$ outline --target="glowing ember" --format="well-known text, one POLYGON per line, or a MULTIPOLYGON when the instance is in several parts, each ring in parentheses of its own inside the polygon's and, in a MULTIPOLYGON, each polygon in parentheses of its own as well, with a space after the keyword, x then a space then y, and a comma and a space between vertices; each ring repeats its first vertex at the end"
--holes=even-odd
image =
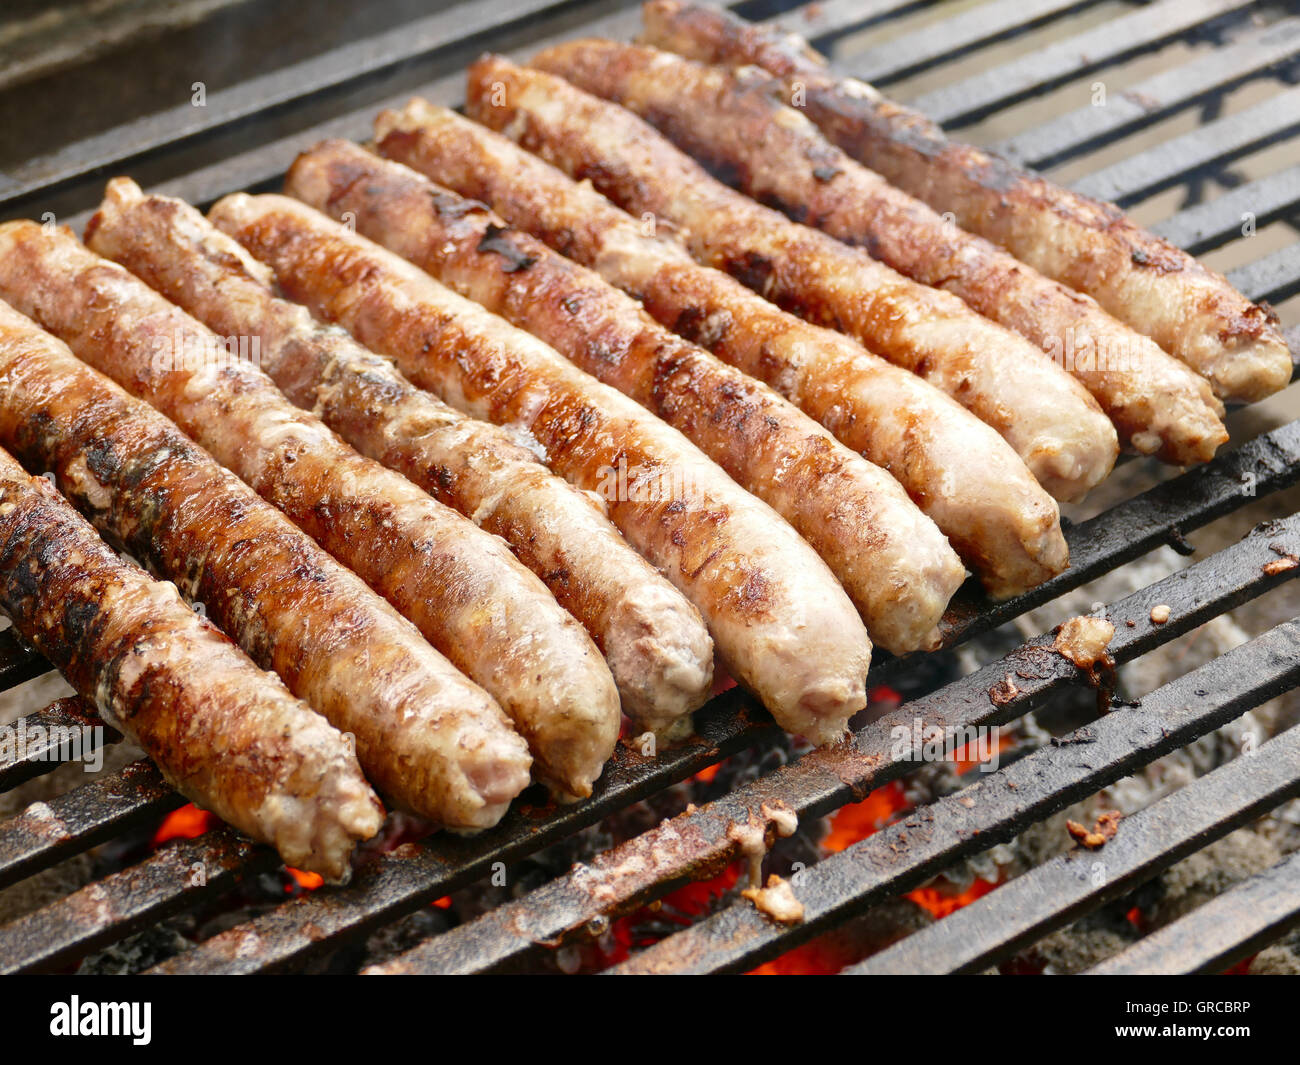
POLYGON ((174 839, 190 839, 199 837, 219 823, 216 816, 191 804, 186 804, 166 816, 152 838, 151 845, 155 847, 174 839))
POLYGON ((937 919, 942 918, 963 907, 994 890, 999 885, 980 879, 975 879, 966 891, 955 894, 946 892, 932 885, 914 890, 905 896, 925 909, 937 919))
MULTIPOLYGON (((621 963, 632 954, 713 912, 719 901, 734 891, 743 874, 743 863, 734 863, 716 878, 684 885, 657 902, 643 907, 633 913, 591 930, 594 941, 580 946, 581 958, 572 960, 574 970, 597 971, 621 963)), ((828 832, 819 845, 823 856, 838 853, 881 830, 911 807, 901 779, 876 788, 863 801, 846 805, 830 817, 828 832)), ((850 938, 828 933, 816 938, 753 970, 751 975, 834 974, 860 959, 865 946, 850 938)), ((942 880, 903 896, 938 920, 996 889, 998 883, 977 879, 964 892, 945 887, 942 880)), ((992 753, 982 744, 978 753, 973 744, 954 751, 951 762, 959 774, 971 771, 992 753)), ((880 711, 903 702, 899 693, 881 685, 869 691, 872 710, 880 711)), ((712 783, 724 762, 696 773, 694 781, 712 783)), ((991 738, 999 754, 1014 742, 1010 736, 996 731, 991 738)))
POLYGON ((821 937, 788 952, 775 960, 766 963, 751 971, 749 975, 836 975, 846 966, 857 960, 830 937, 821 937))
POLYGON ((741 878, 744 863, 737 862, 729 866, 718 876, 710 880, 688 883, 655 902, 613 922, 606 937, 592 945, 594 956, 586 959, 588 969, 601 970, 620 963, 629 957, 633 949, 640 949, 653 944, 671 932, 665 925, 688 927, 711 912, 717 901, 733 889, 741 878))
MULTIPOLYGON (((829 832, 820 845, 824 854, 838 853, 879 831, 909 806, 901 779, 877 788, 861 802, 844 806, 831 817, 829 832)), ((851 943, 836 936, 828 935, 819 937, 752 971, 750 975, 830 975, 859 960, 851 943)), ((952 892, 935 885, 917 889, 904 896, 939 920, 994 890, 997 884, 977 878, 964 892, 952 892)), ((966 748, 954 752, 953 760, 959 773, 977 767, 977 760, 967 757, 966 748)), ((996 742, 999 753, 1010 744, 1010 737, 998 732, 996 742)), ((891 693, 878 690, 872 691, 872 700, 886 701, 891 693)))
POLYGON ((294 893, 296 889, 308 891, 313 891, 321 887, 324 882, 322 877, 316 873, 299 870, 292 867, 284 866, 285 871, 289 879, 285 886, 285 892, 290 894, 294 893))
POLYGON ((861 802, 844 806, 832 817, 830 831, 820 845, 825 853, 837 853, 846 849, 853 844, 873 834, 885 825, 891 817, 907 806, 902 781, 894 781, 873 791, 861 802))
POLYGON ((890 686, 881 684, 871 688, 868 693, 870 704, 885 704, 889 703, 898 704, 902 703, 902 696, 890 686))
MULTIPOLYGON (((963 774, 980 766, 981 760, 979 756, 981 744, 967 744, 954 750, 952 760, 957 774, 963 774)), ((984 751, 985 754, 995 753, 1000 755, 1008 747, 1013 745, 1013 741, 1007 733, 997 729, 990 738, 990 745, 996 748, 995 752, 984 751)))

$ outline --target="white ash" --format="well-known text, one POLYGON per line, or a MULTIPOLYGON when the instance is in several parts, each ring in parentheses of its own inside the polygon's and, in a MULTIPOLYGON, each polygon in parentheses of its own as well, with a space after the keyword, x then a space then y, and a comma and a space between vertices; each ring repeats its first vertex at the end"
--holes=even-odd
POLYGON ((1292 931, 1280 941, 1260 951, 1252 961, 1247 970, 1250 975, 1300 975, 1300 928, 1292 931))
POLYGON ((1177 863, 1158 877, 1150 898, 1142 908, 1143 925, 1150 930, 1160 928, 1184 916, 1236 884, 1275 865, 1282 857, 1273 845, 1257 833, 1248 829, 1239 829, 1177 863))
MULTIPOLYGON (((1012 878, 1075 846, 1064 827, 1067 818, 1091 825, 1099 813, 1114 810, 1131 815, 1240 755, 1248 746, 1256 746, 1293 723, 1300 714, 1300 700, 1292 693, 1264 704, 1079 803, 1036 824, 1009 842, 958 863, 941 875, 958 890, 965 890, 976 877, 991 881, 1012 878)), ((1250 612, 1251 603, 1212 619, 1195 630, 1118 668, 1121 696, 1138 699, 1248 641, 1249 636, 1236 617, 1250 612)), ((1180 570, 1196 561, 1163 547, 1011 622, 1014 643, 1045 633, 1072 617, 1100 613, 1102 604, 1113 603, 1180 570)), ((1245 833, 1264 842, 1251 852, 1283 855, 1300 847, 1300 801, 1296 799, 1245 833)), ((965 785, 950 764, 924 766, 904 782, 908 801, 924 805, 965 785)), ((1052 704, 1011 724, 1019 751, 1040 747, 1061 730, 1043 725, 1061 716, 1052 704)), ((975 672, 995 654, 1006 653, 1007 634, 993 634, 957 649, 961 673, 975 672)), ((1255 870, 1256 863, 1243 861, 1244 847, 1207 848, 1205 862, 1226 864, 1215 883, 1234 881, 1255 870)), ((1078 923, 1067 935, 1096 935, 1116 948, 1125 930, 1111 918, 1099 918, 1095 927, 1078 923)), ((1100 943, 1078 947, 1078 958, 1106 956, 1100 943)), ((1092 713, 1090 693, 1078 703, 1092 713)), ((1072 971, 1061 957, 1057 971, 1072 971)), ((1070 728, 1079 723, 1078 718, 1064 717, 1070 728)), ((1122 705, 1111 712, 1124 713, 1122 705)))
POLYGON ((1041 967, 1042 975, 1066 975, 1081 972, 1097 964, 1138 940, 1137 930, 1114 907, 1107 907, 1089 914, 1073 924, 1046 936, 1025 953, 1024 959, 1041 967))

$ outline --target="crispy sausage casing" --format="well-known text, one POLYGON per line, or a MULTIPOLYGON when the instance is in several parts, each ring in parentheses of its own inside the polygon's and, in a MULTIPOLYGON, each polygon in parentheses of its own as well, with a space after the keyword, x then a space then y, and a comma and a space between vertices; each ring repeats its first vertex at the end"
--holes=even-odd
MULTIPOLYGON (((293 406, 252 362, 238 358, 227 349, 237 338, 219 338, 124 269, 88 251, 69 235, 33 227, 15 239, 7 265, 0 266, 0 285, 21 293, 40 323, 69 344, 78 356, 154 405, 410 618, 435 647, 501 702, 533 749, 537 776, 571 794, 586 795, 616 743, 619 722, 617 694, 605 663, 583 629, 501 542, 435 501, 400 475, 356 453, 315 418, 293 406)), ((141 195, 134 184, 119 178, 89 229, 97 246, 112 251, 117 227, 108 224, 119 203, 141 195)))
MULTIPOLYGON (((493 825, 528 781, 529 757, 523 740, 513 732, 499 706, 426 643, 414 627, 287 519, 150 407, 74 357, 64 344, 42 333, 8 349, 0 377, 0 443, 33 468, 54 471, 62 491, 106 536, 179 586, 187 598, 204 604, 210 616, 261 666, 275 670, 291 690, 340 729, 356 736, 358 759, 376 788, 396 803, 451 828, 472 829, 493 825)), ((17 304, 34 277, 15 247, 42 230, 29 222, 0 225, 0 292, 17 304)))
POLYGON ((634 545, 661 568, 699 608, 732 675, 755 691, 784 727, 820 742, 840 737, 850 716, 863 706, 870 644, 851 602, 821 560, 774 511, 742 490, 679 434, 620 393, 586 375, 543 343, 442 286, 419 269, 298 202, 279 197, 235 195, 218 202, 210 216, 274 270, 286 292, 327 318, 344 323, 362 343, 393 356, 405 374, 466 412, 532 432, 554 469, 608 500, 611 516, 634 545))
POLYGON ((1037 174, 969 146, 948 141, 939 127, 925 116, 884 99, 874 88, 854 79, 834 77, 802 38, 769 27, 749 24, 723 11, 667 0, 654 0, 643 8, 646 42, 706 62, 756 65, 800 87, 803 111, 838 147, 939 212, 952 212, 958 224, 1004 247, 1029 266, 1094 298, 1100 305, 1208 379, 1220 399, 1250 402, 1286 386, 1292 365, 1274 313, 1250 302, 1222 277, 1176 247, 1133 224, 1120 210, 1056 185, 1037 174))
POLYGON ((1077 462, 1053 419, 1039 409, 1032 390, 1014 387, 1015 373, 1050 375, 1055 385, 1070 380, 1030 343, 978 315, 950 293, 920 285, 824 233, 798 224, 720 183, 632 112, 589 94, 547 71, 514 67, 503 60, 486 58, 471 66, 468 109, 473 117, 505 132, 633 212, 667 222, 701 263, 724 269, 761 294, 815 322, 849 332, 875 352, 929 379, 998 430, 1040 480, 1053 484, 1059 463, 1072 472, 1077 462))
POLYGON ((654 317, 750 375, 763 380, 832 430, 841 440, 893 474, 997 595, 1015 594, 1045 578, 1036 545, 1055 520, 1033 513, 1041 494, 1016 455, 994 431, 924 380, 871 354, 844 334, 814 326, 777 308, 722 272, 698 265, 677 242, 647 236, 640 225, 585 183, 580 184, 505 138, 446 109, 414 99, 402 112, 384 112, 375 123, 378 150, 449 184, 464 195, 493 203, 508 219, 640 299, 654 317))
MULTIPOLYGON (((811 121, 775 93, 772 77, 754 69, 734 72, 655 50, 593 40, 558 47, 536 61, 588 90, 633 109, 690 154, 754 198, 857 246, 915 280, 952 291, 978 312, 1019 333, 1050 356, 1051 371, 1044 360, 1020 359, 1006 368, 1021 395, 1015 414, 1023 432, 1036 429, 1046 450, 1054 432, 1062 437, 1057 466, 1030 463, 1042 482, 1058 498, 1077 499, 1109 472, 1117 452, 1116 426, 1126 445, 1181 465, 1207 460, 1228 437, 1218 416, 1222 409, 1205 381, 1146 338, 1105 313, 1094 300, 1038 273, 987 241, 966 232, 829 144, 811 121)), ((1000 357, 1016 358, 1008 348, 1000 357)))
MULTIPOLYGON (((943 286, 972 304, 971 293, 986 295, 996 286, 996 296, 975 306, 982 314, 1015 301, 1004 278, 988 262, 1009 257, 947 225, 924 206, 893 189, 826 143, 806 118, 757 91, 743 88, 732 74, 653 49, 587 39, 556 46, 536 56, 532 65, 560 76, 585 91, 622 105, 646 120, 678 146, 758 202, 778 206, 793 218, 852 244, 868 243, 871 256, 926 284, 943 286), (860 227, 864 213, 870 220, 870 230, 860 227)), ((969 406, 1001 431, 1043 485, 1058 499, 1079 499, 1111 470, 1118 448, 1115 430, 1086 390, 1032 344, 979 322, 971 328, 966 345, 944 345, 951 373, 959 373, 969 406), (1009 422, 987 415, 990 410, 1008 411, 1009 422)), ((747 204, 734 212, 735 223, 757 230, 768 214, 747 204)), ((903 364, 921 373, 927 350, 903 364)), ((1009 278, 1024 283, 1031 272, 1016 264, 1009 278)), ((929 297, 928 290, 917 288, 910 298, 929 297)), ((1046 304, 1040 292, 1033 293, 1037 303, 1046 304)), ((956 308, 938 305, 948 315, 956 308)), ((896 299, 910 297, 904 288, 896 299)))
POLYGON ((261 366, 296 405, 312 411, 361 452, 402 473, 438 499, 505 540, 597 641, 617 682, 624 710, 647 729, 668 730, 707 699, 712 676, 712 644, 697 610, 627 543, 589 497, 552 473, 504 429, 469 418, 408 382, 389 360, 366 350, 341 328, 317 322, 303 306, 276 297, 272 272, 188 205, 166 197, 141 195, 126 183, 114 182, 94 233, 93 243, 222 336, 257 337, 261 342, 261 366))
MULTIPOLYGON (((773 351, 764 343, 745 360, 732 353, 726 357, 795 401, 850 446, 889 469, 904 483, 915 501, 933 517, 994 596, 1014 595, 1063 570, 1069 561, 1056 505, 997 432, 942 411, 931 393, 921 396, 896 379, 886 379, 856 345, 838 347, 786 332, 787 346, 773 351), (878 425, 862 422, 863 404, 879 406, 905 397, 918 402, 893 409, 878 425), (962 490, 950 476, 957 467, 974 479, 964 500, 951 498, 962 490), (941 458, 929 446, 930 434, 940 434, 941 458), (928 415, 937 408, 948 429, 939 429, 928 415), (880 429, 876 450, 866 441, 880 429), (931 510, 932 505, 945 508, 945 518, 931 510), (920 463, 923 468, 909 471, 908 463, 920 463)), ((627 174, 612 163, 603 149, 569 121, 572 110, 606 112, 615 109, 546 74, 521 68, 491 56, 470 67, 469 108, 580 178, 596 172, 627 174), (494 86, 506 86, 503 107, 491 104, 494 86)), ((718 287, 667 262, 668 256, 660 251, 663 274, 655 280, 653 300, 642 287, 616 281, 646 299, 651 313, 691 336, 707 346, 714 346, 717 331, 732 327, 737 334, 759 315, 746 312, 744 323, 704 309, 699 290, 718 287), (695 285, 694 293, 672 292, 677 285, 695 285)), ((647 269, 650 253, 644 237, 634 227, 622 226, 602 243, 600 269, 614 271, 621 256, 629 269, 647 269)), ((861 280, 853 268, 837 274, 836 282, 851 299, 861 280)), ((866 258, 821 233, 803 231, 854 258, 866 258)), ((645 127, 646 139, 680 157, 659 135, 645 127)), ((797 256, 782 262, 795 267, 808 261, 797 256)), ((774 215, 779 226, 803 230, 774 215)), ((629 196, 645 207, 639 191, 629 196)), ((647 206, 649 219, 662 220, 647 206)), ((625 111, 627 120, 645 126, 625 111)), ((646 181, 629 182, 640 189, 646 181)))
MULTIPOLYGON (((0 451, 0 606, 22 635, 62 672, 82 697, 96 706, 105 721, 145 749, 169 782, 189 798, 251 836, 276 847, 285 862, 339 882, 347 879, 353 844, 376 834, 383 820, 382 808, 363 776, 351 742, 287 690, 276 676, 259 670, 228 638, 184 603, 174 585, 153 580, 138 567, 119 558, 43 477, 30 478, 11 457, 0 451)), ((41 344, 30 340, 37 328, 0 303, 0 361, 41 344)))
POLYGON ((300 157, 289 171, 285 191, 337 218, 352 217, 357 230, 407 258, 456 290, 546 341, 588 372, 619 389, 682 431, 743 485, 785 516, 831 567, 863 614, 873 641, 897 653, 935 645, 941 613, 964 576, 964 568, 933 522, 920 513, 893 478, 847 449, 817 423, 762 384, 662 328, 623 292, 527 235, 507 228, 490 210, 431 183, 427 178, 346 142, 334 140, 300 157))

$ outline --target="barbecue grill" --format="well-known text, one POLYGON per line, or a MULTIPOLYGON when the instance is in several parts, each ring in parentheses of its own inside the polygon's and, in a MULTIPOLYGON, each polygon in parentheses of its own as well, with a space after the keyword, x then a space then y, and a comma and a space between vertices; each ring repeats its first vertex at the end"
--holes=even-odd
MULTIPOLYGON (((1243 224, 1300 226, 1300 164, 1249 181, 1238 177, 1238 162, 1300 133, 1300 11, 1241 0, 1160 0, 1133 6, 1115 5, 1041 49, 1005 48, 1029 33, 1103 8, 1090 0, 986 0, 864 48, 854 39, 932 10, 917 0, 828 0, 793 8, 762 0, 737 6, 748 18, 777 18, 833 56, 840 69, 889 90, 904 79, 929 86, 905 101, 959 132, 1038 94, 1194 40, 1213 45, 1189 60, 1173 59, 1099 108, 1084 104, 992 146, 1031 167, 1074 166, 1079 190, 1133 207, 1173 187, 1187 190, 1182 208, 1153 228, 1198 255, 1242 241, 1243 224), (1196 128, 1136 154, 1118 155, 1120 140, 1178 114, 1198 114, 1196 128), (1258 104, 1223 114, 1224 95, 1251 83, 1265 92, 1258 104), (970 71, 993 48, 1003 57, 970 71), (1210 180, 1229 190, 1205 200, 1210 180)), ((41 218, 47 211, 80 230, 108 175, 129 172, 156 190, 204 206, 232 191, 274 189, 295 153, 330 135, 366 140, 373 114, 418 92, 437 103, 459 104, 464 63, 485 47, 527 55, 545 43, 588 33, 628 38, 640 27, 635 4, 498 0, 449 5, 392 28, 210 93, 200 109, 185 102, 34 159, 0 179, 0 216, 41 218)), ((794 885, 806 918, 783 926, 742 899, 632 955, 615 972, 746 972, 918 885, 1300 684, 1300 620, 1293 620, 985 775, 800 872, 794 885)), ((850 743, 808 752, 382 964, 383 972, 485 972, 528 968, 531 959, 737 860, 745 846, 736 824, 775 837, 774 811, 789 807, 803 820, 821 817, 918 768, 891 756, 891 728, 921 720, 946 732, 1013 721, 1096 675, 1053 652, 1050 632, 857 728, 850 743)), ((781 734, 749 696, 732 688, 697 714, 698 736, 649 758, 622 744, 589 801, 571 807, 515 808, 498 827, 472 839, 443 834, 395 849, 362 866, 350 886, 295 896, 155 966, 156 972, 257 972, 299 967, 675 784, 738 752, 771 746, 781 734)), ((852 968, 872 973, 981 971, 1140 885, 1176 862, 1300 794, 1300 725, 1131 815, 1101 851, 1078 849, 1049 860, 852 968)), ((1070 570, 1018 599, 993 605, 968 583, 945 617, 946 646, 955 647, 1167 544, 1187 554, 1186 534, 1300 481, 1300 419, 1266 433, 1068 529, 1070 570)), ((0 971, 56 970, 160 920, 229 892, 240 879, 277 866, 274 854, 223 828, 169 846, 0 928, 0 971)), ((1300 575, 1300 513, 1258 526, 1239 542, 1104 607, 1117 630, 1108 650, 1123 665, 1300 575), (1169 606, 1168 622, 1152 621, 1155 606, 1169 606)), ((95 779, 0 823, 0 888, 158 820, 183 802, 145 761, 95 779)), ((1300 924, 1300 878, 1295 855, 1101 964, 1105 972, 1220 972, 1300 924)), ((1300 292, 1300 238, 1233 270, 1230 280, 1251 298, 1279 304, 1300 292)), ((0 688, 7 690, 50 669, 8 631, 0 634, 0 688)), ((33 748, 0 764, 4 792, 58 764, 33 748)), ((75 699, 28 716, 26 727, 97 724, 75 699)), ((878 655, 868 686, 915 674, 925 658, 878 655)), ((1300 327, 1288 321, 1291 352, 1300 352, 1300 327)))

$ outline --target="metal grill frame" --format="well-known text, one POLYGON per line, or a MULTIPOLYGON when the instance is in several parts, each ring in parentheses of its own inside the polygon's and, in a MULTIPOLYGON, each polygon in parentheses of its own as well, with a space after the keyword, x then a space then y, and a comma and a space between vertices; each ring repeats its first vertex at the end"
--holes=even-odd
MULTIPOLYGON (((328 135, 364 140, 375 112, 417 93, 453 107, 461 101, 462 65, 480 47, 529 52, 577 34, 631 37, 639 27, 639 8, 608 1, 460 3, 401 27, 212 94, 205 109, 175 108, 75 144, 0 181, 0 217, 39 216, 49 209, 80 229, 108 174, 133 171, 159 191, 204 206, 232 191, 274 188, 294 154, 328 135), (365 105, 239 151, 268 117, 360 98, 365 105)), ((807 870, 797 892, 809 912, 804 924, 784 929, 741 902, 631 958, 624 971, 744 971, 1006 837, 1300 683, 1300 627, 1292 621, 1050 747, 1041 749, 807 870)), ((765 807, 781 802, 806 818, 829 813, 913 768, 889 759, 889 725, 917 717, 946 730, 1011 721, 1087 676, 1050 647, 1049 634, 857 731, 849 744, 815 751, 528 894, 399 957, 383 971, 481 972, 522 968, 546 949, 735 861, 739 847, 727 830, 737 822, 775 831, 765 807), (624 855, 653 851, 658 857, 640 876, 609 876, 594 894, 591 880, 618 868, 624 855), (1008 676, 1017 690, 1009 699, 989 695, 1008 676)), ((1243 25, 1248 0, 1155 0, 1102 25, 911 101, 954 130, 1069 80, 1194 35, 1217 42, 1214 51, 1140 83, 1111 107, 1071 111, 992 147, 1020 162, 1046 166, 1077 158, 1183 110, 1200 107, 1208 121, 1196 130, 1089 175, 1076 186, 1132 205, 1172 185, 1199 186, 1241 156, 1300 133, 1297 88, 1228 118, 1216 117, 1223 94, 1259 77, 1293 78, 1300 69, 1300 17, 1256 28, 1243 25)), ((697 772, 738 751, 771 744, 780 733, 750 697, 733 689, 697 714, 698 736, 650 761, 621 745, 589 801, 564 808, 514 809, 498 827, 471 840, 441 835, 363 866, 350 887, 301 896, 160 964, 158 972, 258 972, 294 966, 373 930, 697 772)), ((992 964, 1300 791, 1294 728, 1263 746, 1248 767, 1241 758, 1127 820, 1109 855, 1115 870, 1101 889, 1081 885, 1074 854, 1047 863, 857 967, 861 972, 970 971, 992 964), (1142 828, 1173 810, 1177 839, 1142 828), (1060 903, 1041 904, 1044 883, 1060 903)), ((1296 420, 1066 530, 1073 564, 1067 572, 1016 600, 993 605, 968 583, 945 617, 945 644, 952 648, 1166 544, 1188 554, 1185 534, 1300 480, 1300 422, 1296 420)), ((54 969, 275 864, 273 854, 221 829, 171 847, 0 929, 0 971, 54 969), (198 887, 177 872, 198 860, 214 872, 198 887)), ((1300 516, 1292 516, 1106 608, 1119 625, 1110 651, 1122 664, 1299 575, 1300 516), (1156 602, 1173 608, 1167 625, 1150 623, 1156 602)), ((153 820, 182 802, 143 761, 0 823, 0 887, 153 820)), ((1100 971, 1204 971, 1231 964, 1300 921, 1293 858, 1098 967, 1100 971)), ((1096 4, 1099 0, 987 0, 980 7, 855 57, 850 73, 884 85, 1096 4)), ((1291 167, 1182 210, 1155 230, 1199 255, 1239 236, 1242 210, 1255 210, 1257 224, 1300 220, 1300 167, 1291 167)), ((920 0, 826 0, 778 14, 820 46, 923 6, 920 0)), ((1251 298, 1280 301, 1300 292, 1299 240, 1230 275, 1251 298)), ((0 691, 37 676, 49 666, 8 632, 0 633, 0 691)), ((32 753, 0 765, 0 791, 53 767, 32 753)), ((84 724, 94 720, 74 699, 29 716, 30 725, 84 724)), ((879 655, 867 683, 883 683, 909 669, 909 661, 879 655)), ((749 0, 738 10, 765 17, 781 4, 749 0)), ((1299 325, 1287 333, 1293 353, 1300 351, 1299 325)))

